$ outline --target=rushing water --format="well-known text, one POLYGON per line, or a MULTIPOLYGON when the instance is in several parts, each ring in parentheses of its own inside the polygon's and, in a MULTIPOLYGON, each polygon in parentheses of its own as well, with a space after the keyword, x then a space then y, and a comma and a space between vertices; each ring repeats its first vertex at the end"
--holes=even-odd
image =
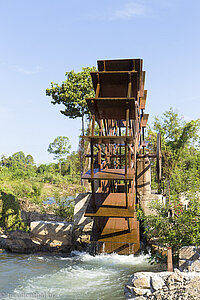
POLYGON ((124 285, 127 281, 130 275, 137 271, 152 270, 152 266, 148 264, 147 255, 141 255, 137 257, 117 255, 118 254, 92 256, 87 253, 74 251, 67 257, 39 254, 23 255, 9 254, 5 252, 0 254, 0 299, 47 299, 74 300, 78 299, 83 300, 103 300, 116 299, 114 300, 124 299, 124 292, 123 294, 124 285))

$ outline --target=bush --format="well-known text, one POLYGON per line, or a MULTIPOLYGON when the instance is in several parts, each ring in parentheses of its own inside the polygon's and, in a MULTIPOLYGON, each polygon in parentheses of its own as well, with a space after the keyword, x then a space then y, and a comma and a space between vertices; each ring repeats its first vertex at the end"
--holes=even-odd
POLYGON ((55 214, 64 218, 68 221, 73 221, 74 211, 74 200, 68 200, 68 197, 60 197, 59 193, 55 193, 54 196, 54 197, 56 204, 54 207, 55 214))
POLYGON ((8 230, 26 230, 29 228, 22 222, 19 204, 17 197, 10 193, 0 192, 0 226, 8 230))
POLYGON ((188 195, 189 199, 190 199, 188 209, 184 209, 182 205, 179 202, 178 198, 171 199, 171 204, 163 205, 157 202, 152 203, 151 208, 155 211, 155 215, 145 217, 145 216, 140 217, 143 221, 148 239, 156 239, 159 243, 165 247, 171 247, 174 252, 180 249, 181 247, 191 245, 200 246, 200 203, 199 198, 195 195, 188 195))

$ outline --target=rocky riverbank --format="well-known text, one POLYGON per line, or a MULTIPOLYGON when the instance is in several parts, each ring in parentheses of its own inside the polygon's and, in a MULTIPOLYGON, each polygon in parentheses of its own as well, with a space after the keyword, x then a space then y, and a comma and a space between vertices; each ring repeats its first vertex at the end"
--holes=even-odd
POLYGON ((125 300, 131 299, 142 300, 148 299, 155 300, 172 300, 200 299, 200 273, 194 272, 181 272, 177 269, 173 272, 161 272, 157 273, 147 272, 138 272, 133 275, 129 280, 125 287, 125 300))
POLYGON ((0 232, 0 248, 16 253, 50 252, 58 252, 69 253, 73 250, 82 250, 90 243, 90 239, 92 227, 92 219, 84 216, 84 214, 90 195, 89 193, 82 193, 77 196, 75 200, 74 218, 74 222, 65 222, 63 217, 57 216, 49 210, 48 213, 41 214, 36 205, 25 203, 19 206, 24 209, 20 213, 21 221, 28 225, 29 231, 27 232, 19 230, 5 231, 0 232))
POLYGON ((36 222, 31 222, 30 227, 30 232, 16 231, 2 232, 0 235, 0 247, 8 251, 15 253, 22 253, 45 252, 59 252, 70 253, 72 249, 72 223, 64 222, 42 221, 34 221, 36 222))

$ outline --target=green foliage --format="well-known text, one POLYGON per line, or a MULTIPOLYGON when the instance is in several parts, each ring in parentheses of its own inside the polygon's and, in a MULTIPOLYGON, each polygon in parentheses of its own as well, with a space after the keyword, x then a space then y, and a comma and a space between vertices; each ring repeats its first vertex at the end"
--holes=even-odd
POLYGON ((75 73, 73 69, 71 72, 66 72, 66 79, 60 86, 56 83, 51 82, 51 88, 46 90, 46 95, 52 97, 53 100, 50 102, 53 104, 64 104, 65 109, 60 112, 70 118, 74 118, 81 117, 84 115, 89 115, 89 111, 86 102, 86 98, 90 98, 94 96, 94 92, 91 78, 90 73, 96 70, 95 67, 90 68, 88 67, 86 68, 82 68, 82 71, 75 73))
POLYGON ((199 199, 196 195, 192 195, 188 195, 189 199, 190 199, 188 209, 184 209, 177 198, 173 198, 172 204, 163 205, 156 201, 151 204, 151 208, 154 210, 155 214, 153 214, 144 218, 144 222, 148 239, 153 239, 157 241, 165 247, 172 247, 173 251, 177 251, 179 249, 183 246, 191 245, 200 246, 200 203, 199 199))
POLYGON ((53 142, 49 144, 48 151, 50 154, 54 154, 54 159, 58 159, 60 161, 68 154, 71 147, 71 145, 69 145, 69 138, 64 136, 57 136, 59 137, 55 138, 53 142))
POLYGON ((152 253, 150 257, 149 256, 148 260, 151 265, 160 263, 162 264, 166 264, 167 260, 167 258, 166 254, 161 253, 157 252, 156 253, 152 253))
POLYGON ((55 214, 59 216, 63 217, 68 221, 73 221, 74 211, 74 200, 68 200, 67 197, 59 197, 61 196, 57 193, 55 193, 54 196, 55 202, 56 200, 56 205, 54 207, 55 214))
POLYGON ((67 174, 73 177, 76 177, 77 174, 80 180, 80 158, 78 153, 74 151, 69 155, 68 155, 66 160, 63 163, 61 167, 62 171, 62 174, 65 175, 67 174))
POLYGON ((59 168, 60 174, 61 172, 61 164, 69 153, 69 151, 71 147, 71 145, 69 145, 69 138, 67 137, 62 136, 58 136, 52 143, 51 142, 48 148, 48 152, 53 154, 55 155, 54 159, 58 159, 59 168))
POLYGON ((2 155, 0 163, 1 168, 0 171, 0 179, 4 177, 6 175, 7 178, 10 177, 10 179, 22 178, 35 177, 36 167, 34 164, 34 160, 32 156, 30 154, 26 156, 25 155, 22 151, 19 152, 15 153, 7 158, 3 155, 2 155))
MULTIPOLYGON (((198 146, 200 123, 200 119, 187 122, 181 118, 171 109, 166 112, 159 118, 155 118, 153 127, 148 129, 148 137, 149 143, 148 147, 151 152, 156 152, 156 136, 159 131, 161 134, 162 162, 162 172, 165 179, 163 184, 170 189, 170 194, 177 195, 182 192, 199 190, 200 186, 200 171, 199 167, 200 163, 200 154, 198 146)), ((154 176, 152 178, 152 184, 154 188, 156 180, 154 176)))
POLYGON ((26 225, 22 222, 20 211, 19 203, 17 199, 14 195, 10 193, 6 193, 2 191, 0 193, 0 226, 5 229, 10 230, 26 230, 28 229, 26 225))

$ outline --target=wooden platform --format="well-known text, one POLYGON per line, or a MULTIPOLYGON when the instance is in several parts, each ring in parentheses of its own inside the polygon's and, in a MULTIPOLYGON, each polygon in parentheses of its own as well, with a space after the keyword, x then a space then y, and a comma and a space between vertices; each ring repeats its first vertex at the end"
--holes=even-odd
POLYGON ((106 119, 125 120, 126 118, 126 112, 125 107, 129 108, 130 112, 130 119, 134 120, 136 115, 135 112, 135 98, 126 98, 120 97, 122 98, 116 97, 109 98, 107 97, 101 97, 97 98, 94 98, 86 99, 89 110, 90 109, 91 113, 95 115, 96 119, 106 119))
POLYGON ((135 176, 134 169, 128 169, 128 172, 126 176, 125 173, 125 169, 104 169, 99 172, 99 169, 94 169, 94 175, 91 175, 91 171, 90 170, 82 176, 82 179, 93 180, 120 180, 131 181, 133 180, 135 176))
POLYGON ((93 142, 93 144, 125 144, 126 141, 127 143, 128 144, 132 144, 133 142, 134 141, 132 136, 82 136, 80 137, 90 142, 93 142))
POLYGON ((94 233, 92 240, 93 242, 97 241, 102 243, 101 247, 104 247, 104 251, 107 253, 111 253, 113 252, 117 253, 122 254, 136 253, 140 248, 139 237, 139 222, 132 218, 129 219, 130 227, 130 232, 128 226, 128 221, 123 218, 114 218, 105 220, 105 218, 96 218, 94 226, 98 229, 94 233))
POLYGON ((142 70, 142 59, 116 59, 114 60, 98 60, 97 62, 99 71, 130 71, 135 70, 141 72, 142 70))
POLYGON ((89 217, 87 216, 94 217, 123 217, 134 218, 135 214, 134 203, 134 195, 131 193, 128 194, 128 207, 126 207, 126 197, 125 193, 108 193, 110 194, 102 193, 96 193, 94 196, 94 200, 92 196, 91 197, 88 206, 85 213, 85 217, 89 217))

